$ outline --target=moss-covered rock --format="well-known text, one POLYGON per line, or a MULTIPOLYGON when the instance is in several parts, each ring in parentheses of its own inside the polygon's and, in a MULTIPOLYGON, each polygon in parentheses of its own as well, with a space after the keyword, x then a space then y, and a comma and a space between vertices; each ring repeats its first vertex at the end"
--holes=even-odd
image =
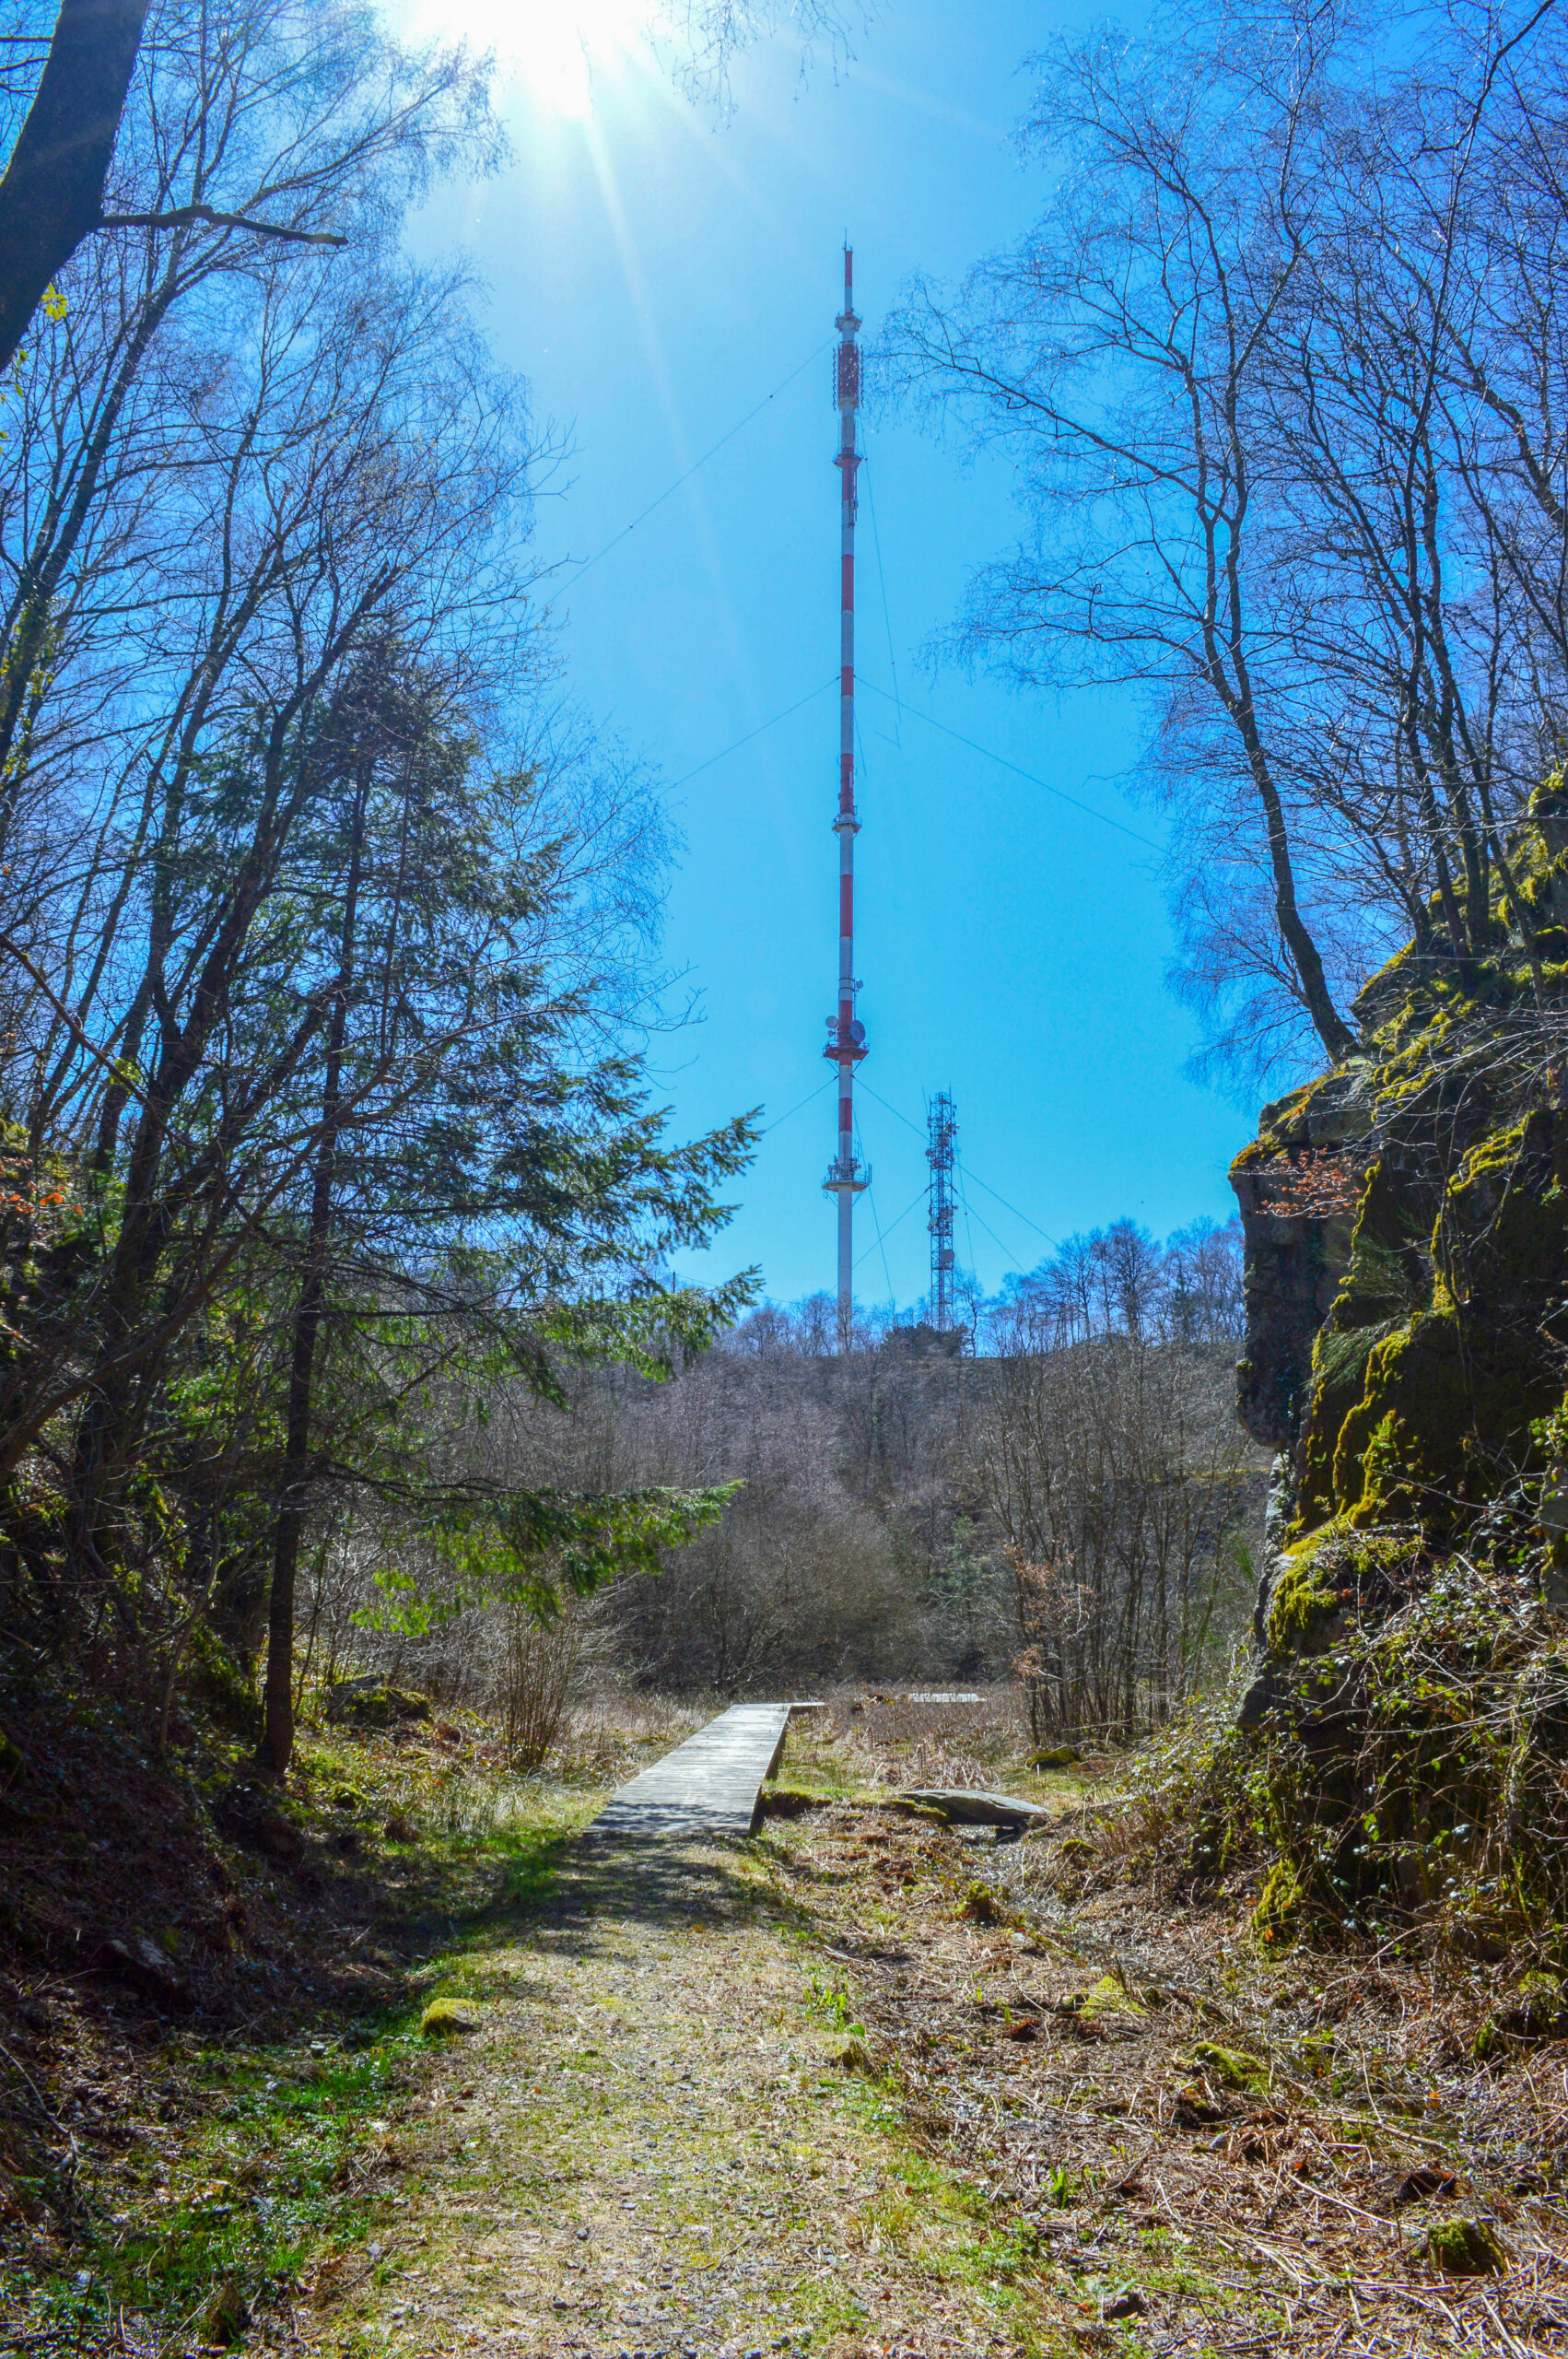
POLYGON ((1093 2024, 1117 2018, 1136 2019, 1144 2016, 1147 2011, 1141 2000, 1115 1975, 1107 1974, 1094 1984, 1080 1999, 1074 2012, 1082 2021, 1093 2024))
POLYGON ((329 1723, 380 1730, 404 1722, 427 1720, 432 1714, 427 1697, 400 1689, 380 1678, 369 1677, 341 1683, 330 1690, 325 1712, 329 1723))
POLYGON ((1493 2226, 1484 2221, 1458 2218, 1433 2224, 1426 2239, 1428 2256, 1444 2274, 1454 2277, 1506 2274, 1511 2256, 1493 2226))
MULTIPOLYGON (((1290 1450, 1296 1538, 1341 1520, 1360 1528, 1415 1520, 1439 1540, 1494 1489, 1498 1464, 1529 1460, 1532 1426, 1559 1399, 1561 1344, 1547 1330, 1568 1285, 1568 1110, 1540 1102, 1539 1080, 1517 1012, 1529 987, 1523 947, 1508 938, 1510 912, 1493 890, 1493 950, 1461 972, 1430 949, 1401 951, 1363 990, 1355 1004, 1363 1038, 1354 1057, 1262 1111, 1258 1137, 1232 1170, 1246 1236, 1246 1332, 1237 1403, 1255 1436, 1290 1450)), ((1553 851, 1542 829, 1562 825, 1568 796, 1559 781, 1515 845, 1512 863, 1534 928, 1555 894, 1568 921, 1568 848, 1553 851)), ((1568 963, 1549 974, 1547 989, 1568 1004, 1568 963)))
POLYGON ((1270 2085, 1270 2070, 1265 2060, 1247 2051, 1230 2048, 1211 2041, 1195 2042, 1190 2060, 1192 2069, 1201 2072, 1209 2081, 1259 2098, 1267 2096, 1270 2085))
POLYGON ((987 1926, 1010 1923, 1012 1914, 1005 1902, 983 1881, 975 1878, 968 1885, 959 1910, 960 1916, 971 1922, 987 1926))
POLYGON ((1347 1619, 1358 1625, 1384 1619, 1410 1595, 1420 1579, 1426 1554, 1421 1527, 1413 1522, 1361 1531, 1348 1515, 1309 1535, 1281 1554, 1270 1577, 1262 1622, 1263 1645, 1274 1660, 1309 1658, 1334 1644, 1347 1619))
POLYGON ((1323 1550, 1311 1539, 1285 1554, 1272 1583, 1265 1620, 1266 1643, 1270 1653, 1303 1652, 1314 1638, 1321 1636, 1341 1603, 1341 1590, 1333 1579, 1323 1550))
MULTIPOLYGON (((1496 866, 1464 962, 1445 954, 1446 918, 1387 962, 1356 997, 1357 1052, 1269 1108, 1233 1172, 1246 1242, 1246 1343, 1238 1373, 1238 1407, 1254 1436, 1280 1449, 1255 1629, 1258 1656, 1238 1703, 1237 1734, 1249 1752, 1235 1807, 1277 1854, 1253 1918, 1258 1938, 1285 1943, 1309 1925, 1363 1930, 1436 1913, 1482 1954, 1560 1955, 1551 1931, 1568 1912, 1568 1797, 1559 1790, 1568 1732, 1561 1614, 1568 1605, 1568 1103, 1540 1017, 1568 1012, 1568 784, 1546 780, 1508 850, 1515 903, 1504 900, 1496 866)), ((1491 2017, 1483 2037, 1500 2048, 1560 2015, 1551 1993, 1520 1987, 1491 2017)))
POLYGON ((422 2036, 432 2041, 469 2036, 478 2030, 477 2019, 455 2001, 448 1997, 433 1999, 421 2014, 419 2028, 422 2036))

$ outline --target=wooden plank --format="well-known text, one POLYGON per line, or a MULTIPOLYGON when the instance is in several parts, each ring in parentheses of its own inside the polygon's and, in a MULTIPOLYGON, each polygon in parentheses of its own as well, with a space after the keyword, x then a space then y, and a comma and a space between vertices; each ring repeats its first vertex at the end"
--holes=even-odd
POLYGON ((783 1752, 791 1706, 785 1702, 734 1706, 618 1790, 585 1832, 590 1836, 746 1835, 754 1832, 760 1815, 761 1789, 765 1781, 776 1775, 783 1752))

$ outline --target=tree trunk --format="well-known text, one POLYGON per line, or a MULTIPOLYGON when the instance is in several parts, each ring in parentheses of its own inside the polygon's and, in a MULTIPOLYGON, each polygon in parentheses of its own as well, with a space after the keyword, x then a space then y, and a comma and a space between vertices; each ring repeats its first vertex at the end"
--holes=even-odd
POLYGON ((1296 895, 1293 863, 1283 806, 1261 733, 1243 643, 1242 594, 1236 542, 1235 536, 1224 566, 1229 616, 1223 644, 1217 615, 1211 607, 1204 618, 1204 671, 1240 737, 1264 816, 1278 927, 1295 971, 1308 1015, 1329 1062, 1340 1062, 1357 1048, 1357 1039, 1336 1009, 1316 945, 1300 911, 1296 895))
POLYGON ((356 912, 360 876, 368 780, 362 780, 354 807, 348 875, 345 888, 339 975, 329 1033, 322 1133, 315 1169, 302 1279, 293 1333, 283 1469, 269 1601, 268 1651, 264 1692, 264 1731, 259 1755, 263 1766, 281 1778, 289 1766, 295 1736, 294 1649, 296 1577, 308 1503, 313 1372, 325 1295, 341 1106, 342 1068, 354 958, 356 912))
POLYGON ((1316 945, 1300 912, 1283 810, 1273 779, 1261 757, 1261 748, 1249 744, 1254 777, 1263 807, 1275 897, 1276 920, 1296 972, 1308 1015, 1329 1062, 1338 1062, 1356 1050, 1356 1036, 1344 1022, 1334 1004, 1316 945))
POLYGON ((62 0, 41 80, 0 184, 0 372, 9 368, 46 289, 100 217, 104 187, 144 26, 148 0, 62 0))

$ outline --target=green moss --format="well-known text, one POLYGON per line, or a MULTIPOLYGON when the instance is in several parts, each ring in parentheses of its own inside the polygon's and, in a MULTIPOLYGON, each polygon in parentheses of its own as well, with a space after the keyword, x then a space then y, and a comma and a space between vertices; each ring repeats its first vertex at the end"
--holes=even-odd
POLYGON ((1265 2060, 1246 2051, 1228 2048, 1210 2041, 1195 2042, 1191 2056, 1191 2068, 1201 2071, 1211 2080, 1257 2097, 1265 2097, 1269 2093, 1270 2072, 1265 2060))
POLYGON ((1265 1161, 1291 1145, 1300 1144, 1305 1135, 1305 1119, 1313 1097, 1323 1084, 1321 1076, 1264 1107, 1259 1119, 1259 1133, 1257 1142, 1236 1160, 1239 1168, 1250 1156, 1255 1161, 1265 1161))
MULTIPOLYGON (((1457 1508, 1487 1494, 1490 1457, 1529 1454, 1531 1424, 1551 1404, 1556 1389, 1552 1355, 1542 1345, 1541 1322, 1568 1273, 1568 1190, 1557 1175, 1568 1150, 1568 1127, 1534 1114, 1473 1146, 1442 1202, 1433 1230, 1431 1304, 1376 1342, 1367 1355, 1359 1399, 1345 1411, 1339 1426, 1326 1490, 1319 1473, 1314 1494, 1320 1511, 1346 1513, 1356 1526, 1418 1519, 1435 1530, 1451 1524, 1457 1508)), ((1309 1426, 1320 1457, 1325 1417, 1316 1402, 1309 1426)), ((1343 1382, 1323 1388, 1323 1406, 1339 1407, 1343 1382)))
MULTIPOLYGON (((1558 1962, 1564 1945, 1546 1935, 1568 1917, 1568 1800, 1560 1789, 1568 1723, 1556 1668, 1568 1524, 1562 1464, 1568 1461, 1559 1315, 1568 1293, 1568 1109, 1539 1104, 1539 1057, 1519 1019, 1538 1020, 1518 924, 1528 916, 1551 1006, 1568 1008, 1568 788, 1549 780, 1509 849, 1515 908, 1493 870, 1478 955, 1462 980, 1443 951, 1445 920, 1387 963, 1357 997, 1358 1058, 1266 1109, 1242 1173, 1330 1134, 1344 1108, 1374 1109, 1366 1170, 1348 1239, 1337 1211, 1303 1218, 1298 1262, 1277 1273, 1267 1229, 1251 1272, 1254 1320, 1280 1318, 1285 1332, 1248 1337, 1252 1363, 1289 1362, 1294 1545, 1275 1574, 1265 1625, 1270 1674, 1245 1764, 1232 1766, 1225 1824, 1238 1824, 1277 1858, 1253 1915, 1257 1937, 1272 1944, 1340 1923, 1365 1931, 1433 1919, 1493 1957, 1539 1933, 1537 1954, 1558 1962), (1524 1619, 1504 1602, 1500 1581, 1540 1596, 1551 1612, 1524 1619)), ((1500 2048, 1568 2016, 1562 1994, 1520 1984, 1494 2011, 1484 2038, 1500 2048)))
POLYGON ((1082 1997, 1075 2011, 1080 2019, 1093 2023, 1109 2017, 1141 2017, 1148 2012, 1117 1976, 1108 1974, 1100 1978, 1082 1997))
POLYGON ((969 1884, 959 1913, 969 1921, 984 1925, 996 1925, 1010 1922, 1011 1914, 1004 1902, 984 1883, 977 1878, 969 1884))
POLYGON ((1408 1479, 1411 1455, 1410 1443, 1394 1411, 1387 1412, 1370 1437, 1361 1461, 1361 1496, 1351 1507, 1352 1520, 1376 1523, 1389 1515, 1410 1514, 1414 1506, 1408 1479))
POLYGON ((419 2031, 426 2039, 442 2039, 472 2034, 478 2028, 476 2020, 451 1998, 438 1998, 427 2005, 420 2017, 419 2031))
POLYGON ((1368 1365, 1374 1349, 1391 1331, 1386 1324, 1344 1332, 1331 1323, 1321 1329, 1314 1345, 1312 1383, 1301 1436, 1299 1509, 1302 1522, 1309 1530, 1335 1515, 1339 1503, 1335 1485, 1335 1450, 1343 1424, 1363 1398, 1368 1365))
POLYGON ((429 1719, 432 1714, 428 1699, 382 1682, 369 1686, 350 1681, 328 1692, 326 1717, 329 1726, 345 1724, 366 1729, 384 1730, 404 1721, 429 1719))
POLYGON ((1316 1534, 1288 1552, 1274 1580, 1267 1616, 1266 1635, 1269 1652, 1277 1655, 1301 1650, 1305 1641, 1339 1608, 1340 1592, 1325 1574, 1319 1560, 1324 1535, 1316 1534))
POLYGON ((1281 1951, 1300 1936, 1306 1915, 1305 1894, 1296 1865, 1282 1858, 1270 1866, 1251 1918, 1252 1929, 1259 1940, 1281 1951))
POLYGON ((216 1724, 244 1740, 259 1737, 262 1724, 261 1707, 252 1678, 204 1621, 198 1623, 189 1637, 182 1685, 185 1693, 197 1697, 216 1724))
POLYGON ((1490 2224, 1477 2220, 1455 2219, 1434 2224, 1427 2234, 1427 2249, 1432 2259, 1444 2274, 1456 2277, 1506 2273, 1510 2258, 1506 2247, 1490 2224))
POLYGON ((1369 1356, 1362 1397, 1340 1425, 1333 1451, 1332 1493, 1336 1505, 1358 1527, 1403 1520, 1442 1523, 1470 1486, 1465 1442, 1477 1429, 1475 1391, 1476 1362, 1454 1317, 1428 1310, 1377 1344, 1369 1356))

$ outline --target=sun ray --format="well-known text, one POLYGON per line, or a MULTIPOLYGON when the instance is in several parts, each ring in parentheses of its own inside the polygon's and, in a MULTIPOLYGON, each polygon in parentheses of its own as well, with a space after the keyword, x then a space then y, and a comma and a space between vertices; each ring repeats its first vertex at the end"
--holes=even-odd
POLYGON ((460 10, 451 0, 415 0, 412 12, 426 29, 462 35, 476 49, 492 53, 504 75, 523 86, 537 107, 574 121, 587 121, 593 112, 597 89, 624 80, 629 70, 650 65, 648 0, 465 0, 460 10))
MULTIPOLYGON (((689 466, 693 452, 661 330, 648 293, 640 255, 610 152, 599 124, 591 118, 584 123, 584 137, 617 251, 624 280, 637 317, 647 360, 676 462, 683 468, 689 466)), ((722 640, 732 669, 747 693, 755 689, 746 646, 731 602, 714 521, 699 485, 687 486, 687 497, 698 546, 715 601, 722 640)))

